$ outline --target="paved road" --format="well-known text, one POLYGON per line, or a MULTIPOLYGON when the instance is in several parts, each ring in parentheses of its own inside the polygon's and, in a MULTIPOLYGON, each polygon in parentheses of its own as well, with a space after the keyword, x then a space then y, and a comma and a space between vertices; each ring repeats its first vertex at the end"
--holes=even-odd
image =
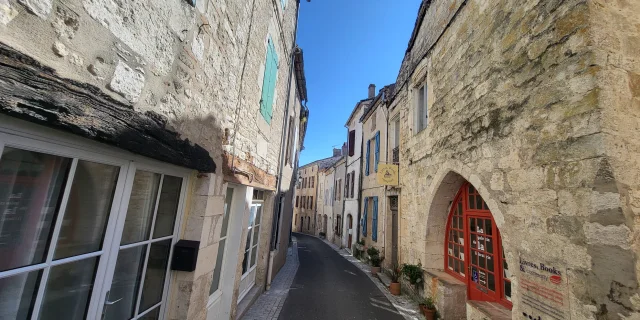
POLYGON ((296 234, 298 245, 299 268, 296 275, 278 320, 331 320, 354 319, 404 320, 384 295, 362 271, 342 257, 334 250, 317 238, 301 234, 296 234))

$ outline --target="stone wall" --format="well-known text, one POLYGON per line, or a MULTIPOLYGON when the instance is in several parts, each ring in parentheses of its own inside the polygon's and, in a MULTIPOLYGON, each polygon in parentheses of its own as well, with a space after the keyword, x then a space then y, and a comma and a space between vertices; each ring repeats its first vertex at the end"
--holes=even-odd
MULTIPOLYGON (((402 127, 400 173, 402 188, 400 234, 400 262, 421 262, 427 267, 443 269, 444 231, 449 202, 463 181, 470 181, 485 199, 501 232, 507 262, 516 271, 520 256, 565 268, 571 317, 577 319, 615 319, 638 314, 638 250, 636 192, 638 186, 635 143, 631 137, 636 127, 637 85, 638 5, 622 2, 612 4, 601 1, 525 1, 499 0, 451 1, 424 1, 426 16, 404 61, 397 82, 398 90, 391 107, 400 109, 402 127), (416 133, 414 125, 415 88, 426 81, 428 88, 429 123, 426 129, 416 133)), ((512 279, 514 316, 522 310, 517 273, 512 279)))
POLYGON ((317 191, 319 175, 318 174, 318 166, 314 162, 298 169, 300 180, 299 188, 296 191, 295 196, 299 198, 299 205, 294 208, 294 215, 298 218, 293 222, 292 230, 310 234, 314 234, 316 225, 315 216, 317 201, 317 191), (308 198, 313 196, 313 209, 309 208, 309 200, 306 200, 305 207, 302 206, 302 197, 308 198), (305 178, 307 180, 307 184, 305 188, 303 188, 302 182, 305 178), (301 216, 304 220, 304 227, 300 225, 300 220, 301 216), (310 186, 312 176, 315 182, 313 187, 310 186), (308 228, 307 218, 310 222, 310 227, 308 228))

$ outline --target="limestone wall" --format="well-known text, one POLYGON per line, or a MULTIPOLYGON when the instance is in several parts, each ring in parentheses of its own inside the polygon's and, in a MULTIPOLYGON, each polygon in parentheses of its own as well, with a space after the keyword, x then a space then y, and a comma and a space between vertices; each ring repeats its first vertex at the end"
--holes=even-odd
MULTIPOLYGON (((507 261, 511 269, 517 270, 520 256, 564 268, 568 289, 566 300, 574 319, 621 318, 638 312, 638 291, 637 236, 632 231, 637 223, 633 193, 637 188, 636 143, 628 142, 637 127, 632 107, 638 100, 634 96, 634 75, 637 71, 637 26, 638 7, 627 2, 614 5, 600 1, 547 1, 479 0, 463 1, 424 1, 430 4, 411 51, 406 55, 397 83, 398 91, 391 108, 399 108, 401 116, 401 154, 400 173, 402 188, 400 232, 400 262, 421 262, 427 268, 443 269, 442 250, 449 203, 463 180, 471 182, 487 202, 501 233, 507 261), (415 89, 426 81, 428 88, 429 121, 427 129, 417 133, 414 126, 415 89)), ((517 275, 512 278, 514 316, 523 309, 517 275)))

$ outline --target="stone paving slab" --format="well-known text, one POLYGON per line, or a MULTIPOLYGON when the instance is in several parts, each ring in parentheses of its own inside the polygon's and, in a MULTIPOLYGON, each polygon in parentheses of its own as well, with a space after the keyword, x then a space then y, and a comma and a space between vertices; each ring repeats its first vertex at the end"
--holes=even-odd
POLYGON ((389 291, 387 287, 383 284, 381 280, 371 274, 370 266, 354 257, 346 249, 341 249, 336 245, 324 239, 320 239, 323 241, 337 252, 344 258, 356 266, 361 270, 369 277, 403 317, 407 320, 425 320, 424 316, 421 314, 417 303, 408 297, 403 295, 399 296, 392 295, 389 291))
POLYGON ((272 282, 270 290, 263 293, 244 315, 242 320, 276 320, 279 316, 299 266, 297 243, 296 237, 292 237, 293 244, 288 250, 287 260, 272 282))

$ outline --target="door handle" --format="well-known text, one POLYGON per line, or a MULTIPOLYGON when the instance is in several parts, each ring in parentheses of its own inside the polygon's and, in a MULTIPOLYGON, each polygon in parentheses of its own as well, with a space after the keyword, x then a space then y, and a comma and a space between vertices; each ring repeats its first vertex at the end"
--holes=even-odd
POLYGON ((109 306, 114 304, 122 300, 124 298, 120 298, 120 299, 113 301, 105 301, 105 303, 104 304, 109 306))

